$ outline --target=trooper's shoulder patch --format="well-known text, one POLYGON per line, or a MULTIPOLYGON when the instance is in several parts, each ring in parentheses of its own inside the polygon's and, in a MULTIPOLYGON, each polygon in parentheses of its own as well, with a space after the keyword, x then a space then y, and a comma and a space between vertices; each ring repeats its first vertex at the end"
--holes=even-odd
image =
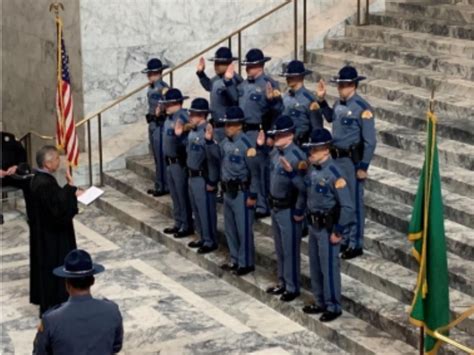
POLYGON ((163 87, 162 92, 161 90, 162 95, 164 95, 168 92, 169 88, 167 87, 163 87))
POLYGON ((310 104, 309 108, 311 111, 315 111, 319 109, 320 107, 320 106, 317 102, 314 101, 310 104))
POLYGON ((361 115, 361 118, 364 119, 372 119, 373 117, 373 113, 369 110, 364 110, 361 115))
POLYGON ((343 177, 339 178, 335 181, 335 185, 336 189, 340 189, 344 188, 347 184, 343 177))
POLYGON ((281 92, 277 89, 274 89, 272 95, 273 93, 273 97, 279 97, 281 96, 281 92))
POLYGON ((247 157, 255 157, 257 153, 255 148, 251 147, 253 148, 249 148, 247 151, 247 154, 246 152, 247 157))
POLYGON ((302 171, 306 171, 308 168, 308 163, 306 161, 302 160, 298 162, 297 166, 298 170, 302 171))
POLYGON ((37 328, 38 332, 42 333, 44 331, 44 327, 43 322, 41 319, 40 322, 37 328))

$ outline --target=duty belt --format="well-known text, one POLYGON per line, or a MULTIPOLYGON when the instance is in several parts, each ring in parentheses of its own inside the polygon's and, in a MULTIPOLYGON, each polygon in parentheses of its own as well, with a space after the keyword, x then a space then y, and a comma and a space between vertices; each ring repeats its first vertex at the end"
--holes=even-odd
POLYGON ((293 198, 289 197, 285 198, 274 198, 271 194, 268 198, 268 200, 270 208, 283 209, 285 209, 292 208, 294 203, 293 198))
POLYGON ((331 210, 325 211, 319 211, 312 213, 311 212, 307 214, 307 218, 310 225, 314 226, 315 228, 320 229, 326 228, 330 232, 335 224, 338 222, 340 210, 339 206, 335 205, 331 210))
POLYGON ((188 175, 190 178, 197 177, 205 177, 207 175, 205 170, 198 170, 188 169, 188 175))
POLYGON ((249 183, 245 181, 235 180, 229 180, 231 181, 223 182, 221 183, 223 192, 233 193, 239 191, 247 191, 249 188, 249 183))
POLYGON ((184 164, 183 160, 178 157, 172 157, 166 156, 165 159, 166 164, 168 165, 177 164, 184 165, 184 164))

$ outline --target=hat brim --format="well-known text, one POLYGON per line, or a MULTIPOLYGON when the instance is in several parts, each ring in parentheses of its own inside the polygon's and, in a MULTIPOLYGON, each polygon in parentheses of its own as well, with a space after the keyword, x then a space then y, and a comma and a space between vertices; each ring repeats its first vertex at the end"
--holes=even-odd
POLYGON ((230 63, 234 61, 236 61, 239 59, 236 57, 226 58, 222 58, 212 57, 207 59, 209 60, 207 61, 215 62, 230 63))
POLYGON ((281 129, 277 130, 277 129, 267 131, 267 134, 270 135, 274 136, 274 135, 286 133, 293 133, 295 130, 295 126, 291 126, 293 127, 284 128, 286 129, 281 129))
POLYGON ((174 103, 181 102, 185 100, 189 99, 189 96, 183 96, 183 97, 179 99, 167 100, 159 100, 160 105, 161 104, 174 103))
POLYGON ((311 74, 314 72, 311 70, 305 70, 304 72, 298 73, 286 73, 284 72, 279 74, 279 76, 284 77, 291 77, 302 76, 306 76, 311 74))
POLYGON ((218 122, 223 123, 243 123, 247 120, 244 118, 220 118, 219 117, 218 122))
POLYGON ((358 82, 366 79, 366 77, 364 76, 357 76, 356 78, 350 79, 341 79, 337 77, 334 77, 330 79, 330 82, 335 83, 345 83, 358 82))
POLYGON ((145 73, 144 74, 148 73, 159 72, 169 68, 169 66, 167 65, 163 65, 162 67, 155 69, 150 69, 146 68, 141 71, 141 73, 145 73))
POLYGON ((245 60, 241 61, 241 65, 247 66, 248 65, 254 65, 261 64, 267 62, 271 60, 271 57, 264 57, 262 60, 250 62, 245 60))
POLYGON ((188 111, 188 113, 195 113, 208 114, 212 111, 208 110, 203 110, 190 108, 186 111, 188 111))
POLYGON ((53 274, 56 276, 63 278, 81 278, 94 275, 102 272, 106 269, 103 265, 99 264, 93 264, 92 270, 88 270, 83 272, 73 272, 67 271, 63 265, 54 269, 53 270, 53 274))
POLYGON ((305 143, 304 142, 302 146, 305 148, 309 148, 309 149, 317 147, 323 147, 321 146, 331 145, 332 141, 333 140, 328 140, 330 141, 314 143, 310 142, 305 143))

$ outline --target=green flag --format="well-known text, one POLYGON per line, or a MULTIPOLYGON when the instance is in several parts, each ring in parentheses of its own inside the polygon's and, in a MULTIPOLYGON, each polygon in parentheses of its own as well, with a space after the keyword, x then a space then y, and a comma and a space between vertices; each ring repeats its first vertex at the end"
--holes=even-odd
POLYGON ((434 330, 449 324, 450 315, 449 306, 449 293, 448 272, 441 187, 436 138, 436 116, 431 112, 427 113, 427 138, 424 163, 420 178, 416 197, 409 226, 409 240, 413 242, 413 253, 419 264, 419 270, 414 297, 409 315, 411 324, 425 328, 425 354, 436 354, 442 343, 433 337, 434 330))

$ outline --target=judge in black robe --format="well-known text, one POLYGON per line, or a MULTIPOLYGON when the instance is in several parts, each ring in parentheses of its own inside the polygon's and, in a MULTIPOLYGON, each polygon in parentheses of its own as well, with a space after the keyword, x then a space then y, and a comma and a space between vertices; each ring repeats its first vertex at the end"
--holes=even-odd
POLYGON ((53 174, 59 167, 59 154, 54 146, 45 146, 37 154, 37 160, 38 168, 31 182, 32 204, 32 216, 31 227, 32 237, 36 242, 36 249, 39 268, 39 273, 33 273, 39 276, 38 282, 33 282, 35 286, 39 284, 40 314, 42 314, 51 307, 66 301, 68 298, 63 280, 53 275, 53 269, 63 264, 65 256, 72 250, 76 248, 75 234, 73 224, 73 218, 78 212, 76 196, 81 192, 73 185, 72 178, 67 174, 68 184, 61 188, 53 174))

